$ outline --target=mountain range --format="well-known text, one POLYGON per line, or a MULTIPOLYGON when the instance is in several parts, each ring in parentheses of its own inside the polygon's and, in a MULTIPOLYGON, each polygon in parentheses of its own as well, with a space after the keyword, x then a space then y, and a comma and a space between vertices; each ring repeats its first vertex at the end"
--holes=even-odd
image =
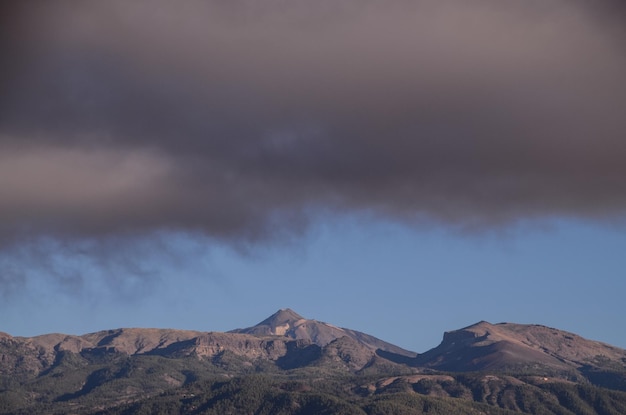
MULTIPOLYGON (((365 333, 302 317, 291 309, 282 309, 256 325, 224 333, 166 329, 116 329, 81 335, 49 334, 26 338, 0 333, 0 414, 33 413, 132 413, 160 401, 164 407, 178 407, 172 413, 225 413, 215 409, 232 402, 230 410, 239 413, 235 401, 261 385, 267 388, 257 406, 270 405, 269 413, 323 413, 336 404, 372 415, 379 406, 393 405, 395 413, 427 413, 426 403, 458 413, 567 413, 626 414, 626 350, 546 326, 508 323, 493 324, 483 321, 458 330, 447 332, 438 346, 420 355, 365 333), (272 394, 290 397, 294 407, 277 408, 272 394), (220 400, 213 395, 221 386, 230 390, 220 400), (243 382, 246 386, 233 389, 233 382, 243 382), (320 399, 328 404, 314 409, 320 399), (315 405, 309 402, 312 396, 318 396, 315 405), (191 404, 195 400, 207 399, 205 403, 191 404), (247 385, 246 379, 258 379, 247 385)), ((263 413, 251 403, 251 413, 263 413)))

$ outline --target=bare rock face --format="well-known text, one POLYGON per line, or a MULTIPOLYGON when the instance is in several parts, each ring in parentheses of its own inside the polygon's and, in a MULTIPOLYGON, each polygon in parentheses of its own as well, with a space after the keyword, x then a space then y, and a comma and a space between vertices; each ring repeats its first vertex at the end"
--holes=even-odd
POLYGON ((242 331, 246 331, 250 334, 263 335, 274 335, 283 336, 294 331, 292 330, 307 321, 304 318, 289 308, 278 310, 278 311, 266 319, 251 328, 246 329, 242 329, 242 331))
POLYGON ((150 353, 156 350, 166 348, 172 344, 187 340, 193 339, 201 334, 201 332, 183 330, 161 329, 150 329, 127 328, 99 332, 85 335, 81 337, 97 347, 130 355, 150 353))
POLYGON ((213 357, 227 351, 235 355, 243 357, 249 360, 254 360, 261 359, 274 361, 284 356, 287 352, 286 340, 272 339, 266 339, 250 335, 230 333, 206 333, 196 338, 193 351, 198 357, 213 357))
POLYGON ((49 358, 28 339, 15 338, 10 336, 2 336, 0 339, 0 375, 12 377, 16 379, 22 379, 31 376, 35 376, 51 363, 49 358))

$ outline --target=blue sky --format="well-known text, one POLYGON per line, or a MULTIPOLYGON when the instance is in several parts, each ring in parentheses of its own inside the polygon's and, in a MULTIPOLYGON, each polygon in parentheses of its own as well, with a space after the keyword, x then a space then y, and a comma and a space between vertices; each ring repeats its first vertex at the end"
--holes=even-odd
POLYGON ((224 330, 253 325, 284 306, 308 317, 363 331, 419 353, 437 345, 443 333, 483 320, 545 324, 625 347, 623 294, 626 202, 626 67, 624 6, 615 1, 419 0, 271 0, 193 1, 182 6, 168 0, 109 0, 105 2, 3 2, 1 30, 4 56, 0 83, 0 330, 18 336, 52 332, 81 333, 126 326, 224 330))
POLYGON ((71 265, 74 271, 92 275, 87 286, 66 289, 40 275, 28 283, 30 293, 17 293, 2 304, 3 330, 13 335, 26 336, 54 332, 78 334, 117 327, 162 327, 222 331, 255 324, 280 308, 289 307, 307 317, 362 331, 415 351, 422 352, 438 344, 444 331, 457 329, 479 321, 543 324, 623 347, 626 343, 623 327, 626 258, 622 255, 626 234, 623 229, 563 220, 526 224, 490 232, 464 233, 434 226, 415 227, 363 218, 328 218, 317 221, 306 234, 252 248, 246 252, 200 238, 190 238, 182 234, 165 236, 171 245, 160 261, 150 257, 151 275, 133 285, 133 274, 121 268, 119 280, 132 280, 123 288, 113 288, 88 265, 71 265))

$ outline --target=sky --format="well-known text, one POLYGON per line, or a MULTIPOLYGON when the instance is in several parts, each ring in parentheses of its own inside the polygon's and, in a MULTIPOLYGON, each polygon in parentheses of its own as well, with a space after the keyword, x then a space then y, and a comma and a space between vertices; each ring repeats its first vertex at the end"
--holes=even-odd
POLYGON ((362 331, 419 353, 437 345, 443 333, 483 320, 544 324, 626 348, 624 317, 626 219, 626 7, 614 0, 414 0, 170 1, 3 1, 0 12, 0 240, 0 330, 21 337, 53 332, 78 334, 119 327, 160 327, 222 331, 253 325, 285 306, 307 317, 362 331))

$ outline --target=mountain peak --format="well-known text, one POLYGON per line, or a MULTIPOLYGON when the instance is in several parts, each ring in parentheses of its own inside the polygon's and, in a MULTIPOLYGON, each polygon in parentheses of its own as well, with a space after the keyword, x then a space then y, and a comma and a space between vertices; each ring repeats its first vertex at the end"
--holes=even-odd
POLYGON ((308 320, 289 308, 284 308, 279 310, 261 322, 251 327, 244 329, 237 329, 230 332, 244 333, 258 335, 274 335, 285 336, 296 338, 289 333, 297 326, 302 324, 308 320))
POLYGON ((486 328, 490 328, 494 326, 494 324, 484 320, 482 320, 478 322, 461 329, 459 330, 466 330, 470 331, 475 330, 481 330, 486 328))
POLYGON ((402 356, 415 357, 415 353, 383 341, 367 334, 352 330, 338 327, 324 322, 304 318, 293 310, 288 308, 284 308, 279 310, 271 316, 254 326, 241 329, 232 330, 231 333, 240 333, 249 334, 257 336, 283 336, 298 340, 303 340, 308 341, 317 345, 323 347, 337 339, 348 337, 364 345, 372 351, 381 350, 402 356))
POLYGON ((291 309, 289 308, 284 308, 279 310, 266 319, 256 325, 257 326, 269 326, 273 328, 287 324, 291 325, 296 322, 305 319, 303 317, 291 309))

